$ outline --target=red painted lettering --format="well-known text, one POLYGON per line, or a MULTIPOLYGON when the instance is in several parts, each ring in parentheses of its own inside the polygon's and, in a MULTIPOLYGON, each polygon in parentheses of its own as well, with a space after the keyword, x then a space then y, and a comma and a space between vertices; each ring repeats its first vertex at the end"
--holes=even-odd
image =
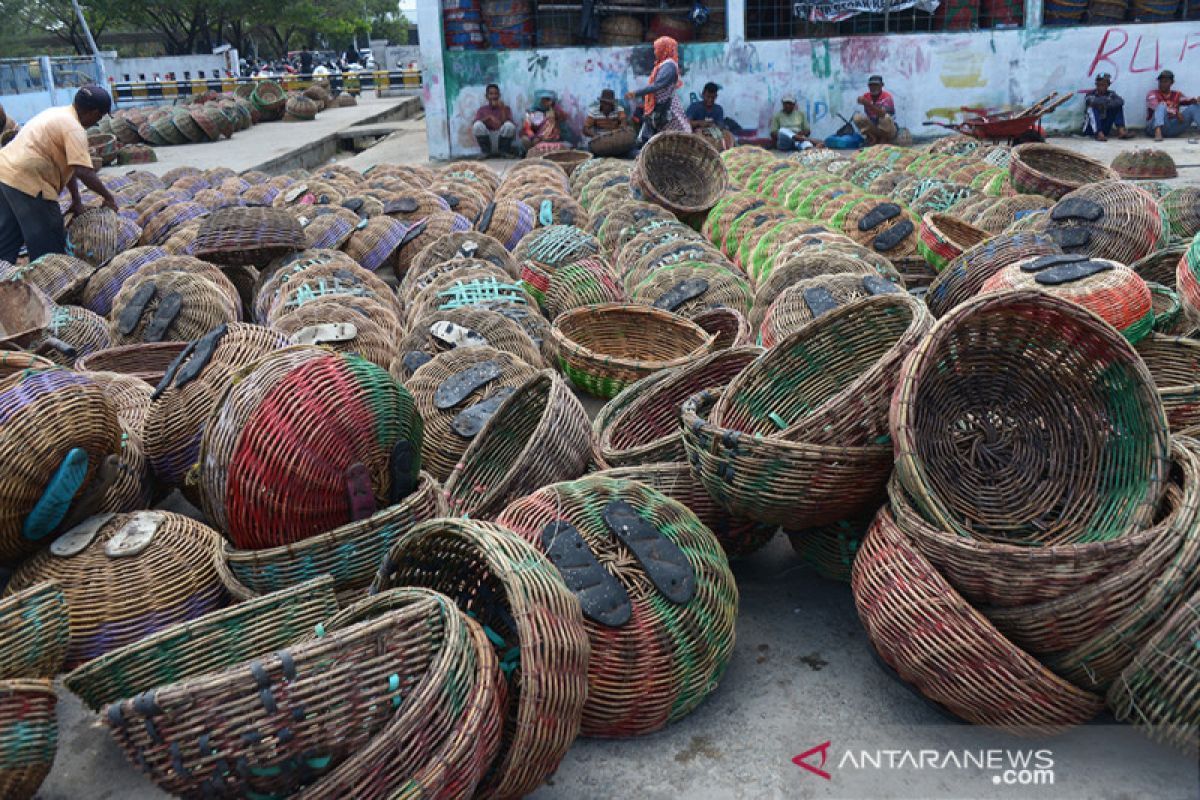
POLYGON ((831 774, 823 769, 827 760, 827 752, 831 745, 831 740, 812 748, 797 756, 792 759, 793 763, 827 780, 831 780, 831 774), (820 754, 820 765, 816 766, 809 764, 805 759, 818 753, 820 754))
POLYGON ((1189 32, 1184 35, 1183 45, 1181 49, 1179 60, 1182 63, 1187 52, 1192 49, 1200 47, 1200 34, 1193 32, 1189 32), (1190 41, 1193 36, 1198 37, 1196 42, 1190 41))
POLYGON ((1122 28, 1110 28, 1104 33, 1088 73, 1089 78, 1094 74, 1101 63, 1106 63, 1114 74, 1118 72, 1117 65, 1111 58, 1127 44, 1129 36, 1122 28), (1109 38, 1115 34, 1122 38, 1112 49, 1106 50, 1109 44, 1109 38))
POLYGON ((1137 61, 1143 39, 1143 35, 1139 35, 1135 45, 1135 49, 1131 58, 1129 68, 1131 73, 1136 74, 1151 72, 1156 72, 1160 70, 1159 47, 1158 39, 1155 39, 1154 46, 1154 65, 1141 68, 1137 67, 1137 61))

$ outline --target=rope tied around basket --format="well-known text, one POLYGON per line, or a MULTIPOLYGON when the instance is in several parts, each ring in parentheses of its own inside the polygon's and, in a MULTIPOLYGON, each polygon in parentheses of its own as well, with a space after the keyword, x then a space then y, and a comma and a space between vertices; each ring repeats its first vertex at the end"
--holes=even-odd
POLYGON ((449 288, 436 294, 441 298, 446 298, 446 302, 439 304, 438 310, 450 310, 466 306, 472 306, 494 301, 505 301, 525 305, 524 288, 519 284, 498 281, 495 277, 464 282, 457 282, 449 288))

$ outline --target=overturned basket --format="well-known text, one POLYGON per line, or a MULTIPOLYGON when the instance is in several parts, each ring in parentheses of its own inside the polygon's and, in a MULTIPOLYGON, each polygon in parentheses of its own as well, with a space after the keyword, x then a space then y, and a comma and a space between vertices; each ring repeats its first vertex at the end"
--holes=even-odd
POLYGON ((557 353, 558 366, 575 386, 597 397, 611 398, 630 383, 658 370, 681 365, 712 350, 715 338, 690 321, 665 311, 644 306, 605 304, 580 308, 565 313, 555 320, 551 333, 557 353))
POLYGON ((216 210, 206 218, 201 225, 194 244, 194 254, 198 257, 218 264, 264 266, 273 259, 302 249, 306 246, 304 233, 295 217, 283 209, 243 207, 228 207, 216 210))
POLYGON ((630 480, 590 477, 577 481, 549 485, 507 507, 498 521, 532 544, 554 564, 580 599, 593 655, 588 664, 588 690, 581 732, 589 736, 620 737, 646 735, 682 718, 695 709, 718 684, 732 655, 738 594, 728 562, 715 537, 687 507, 645 485, 630 480), (625 691, 630 682, 640 687, 635 695, 625 691))
POLYGON ((36 795, 38 789, 50 771, 57 752, 58 732, 56 713, 57 696, 49 680, 20 679, 16 680, 0 680, 0 796, 14 800, 28 800, 36 795))

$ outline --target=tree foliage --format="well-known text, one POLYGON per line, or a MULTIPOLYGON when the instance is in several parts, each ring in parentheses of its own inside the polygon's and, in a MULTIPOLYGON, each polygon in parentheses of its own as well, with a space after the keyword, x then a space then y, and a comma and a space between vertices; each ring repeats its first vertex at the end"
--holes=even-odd
MULTIPOLYGON (((356 37, 363 45, 369 36, 399 39, 409 22, 398 12, 395 0, 80 0, 87 20, 100 48, 108 49, 104 36, 124 32, 147 32, 160 41, 165 54, 208 52, 216 45, 228 42, 245 55, 256 52, 263 57, 277 57, 299 48, 342 49, 356 37)), ((49 37, 80 54, 87 53, 87 43, 69 0, 0 0, 0 13, 28 36, 49 37)))

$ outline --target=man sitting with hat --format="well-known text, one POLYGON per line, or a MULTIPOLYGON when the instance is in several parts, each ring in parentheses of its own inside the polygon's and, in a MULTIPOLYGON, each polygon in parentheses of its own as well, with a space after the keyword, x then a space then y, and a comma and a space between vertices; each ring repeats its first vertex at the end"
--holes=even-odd
POLYGON ((1099 73, 1095 79, 1095 89, 1085 92, 1085 105, 1086 109, 1083 135, 1092 136, 1099 141, 1106 141, 1109 134, 1114 131, 1119 139, 1129 139, 1133 136, 1126 130, 1123 110, 1124 100, 1115 92, 1110 90, 1111 76, 1107 73, 1099 73))
POLYGON ((868 92, 860 96, 856 101, 863 106, 863 112, 855 113, 853 120, 869 145, 892 142, 897 136, 897 128, 894 118, 896 112, 894 97, 883 89, 884 83, 881 75, 871 75, 868 80, 868 92))
POLYGON ((98 123, 111 110, 111 98, 107 91, 97 85, 87 85, 77 91, 72 105, 50 108, 34 116, 11 142, 0 151, 0 261, 14 262, 23 243, 32 262, 46 253, 65 253, 65 233, 58 198, 65 186, 70 192, 72 213, 81 213, 82 206, 78 182, 82 183, 102 199, 104 207, 117 211, 117 202, 92 166, 86 129, 98 123))
POLYGON ((781 100, 782 109, 773 115, 770 124, 770 135, 776 146, 780 151, 801 150, 811 148, 812 144, 808 139, 810 131, 805 114, 797 108, 795 95, 787 94, 781 100))
POLYGON ((1164 137, 1176 137, 1181 135, 1193 125, 1200 127, 1200 107, 1196 98, 1185 98, 1181 92, 1172 89, 1175 77, 1171 70, 1163 70, 1158 77, 1158 87, 1147 94, 1147 109, 1148 131, 1152 130, 1156 141, 1162 141, 1164 137))
MULTIPOLYGON (((624 109, 617 102, 614 90, 605 87, 601 93, 597 102, 589 107, 582 130, 584 136, 588 141, 589 151, 596 139, 603 139, 609 143, 616 141, 608 137, 616 133, 629 130, 627 115, 624 109)), ((613 149, 609 147, 602 147, 602 155, 609 156, 623 155, 631 150, 635 141, 634 137, 628 137, 628 147, 613 149)))

